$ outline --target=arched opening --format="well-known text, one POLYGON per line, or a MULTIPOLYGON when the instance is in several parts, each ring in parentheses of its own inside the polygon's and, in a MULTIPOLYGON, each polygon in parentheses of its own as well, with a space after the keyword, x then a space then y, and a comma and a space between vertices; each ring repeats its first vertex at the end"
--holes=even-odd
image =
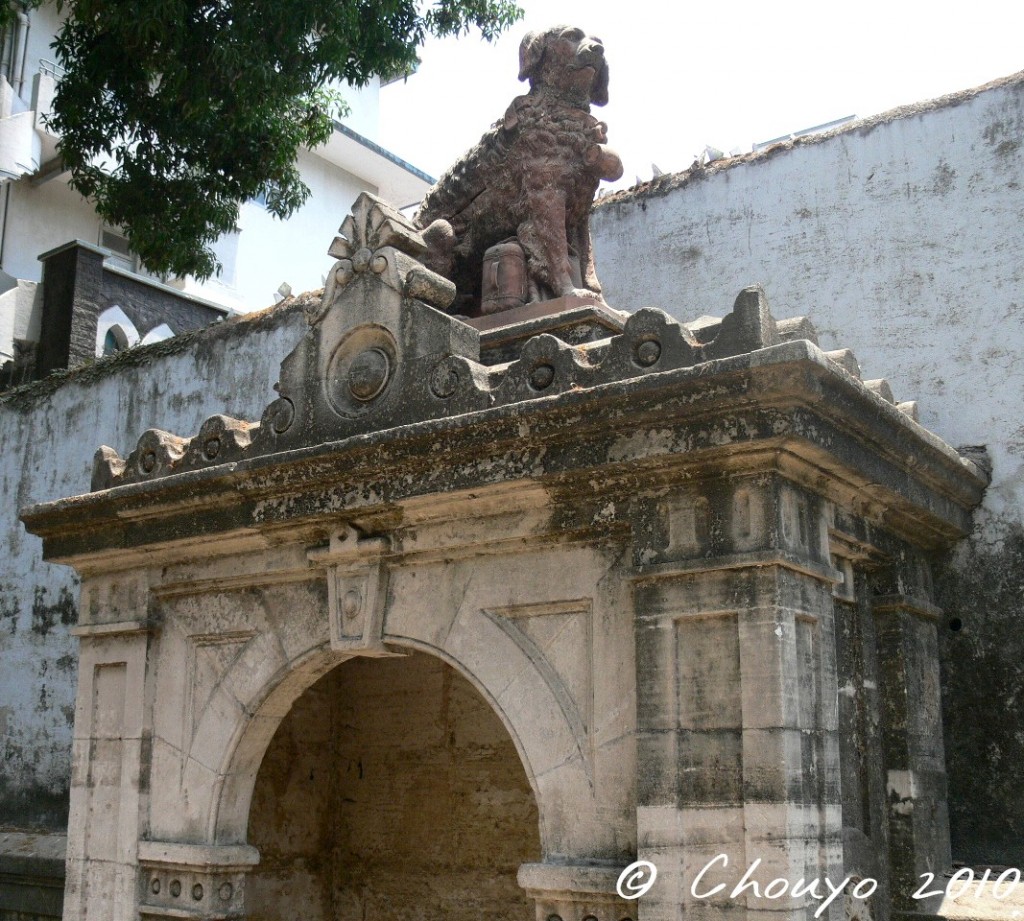
POLYGON ((327 674, 300 696, 279 726, 259 768, 250 811, 248 839, 262 855, 246 886, 247 918, 251 921, 382 921, 399 918, 446 921, 531 918, 534 909, 515 880, 520 864, 541 859, 536 802, 514 744, 498 716, 465 677, 437 658, 416 651, 399 658, 349 660, 327 674))
POLYGON ((172 328, 167 323, 161 323, 145 334, 141 340, 141 345, 146 345, 166 340, 173 337, 175 334, 172 328))
POLYGON ((103 339, 102 350, 103 356, 108 356, 120 351, 128 347, 128 339, 123 329, 118 325, 113 325, 107 329, 103 339))
POLYGON ((96 351, 97 357, 108 356, 135 345, 139 342, 139 335, 135 326, 131 320, 118 305, 114 305, 101 312, 97 318, 96 351))

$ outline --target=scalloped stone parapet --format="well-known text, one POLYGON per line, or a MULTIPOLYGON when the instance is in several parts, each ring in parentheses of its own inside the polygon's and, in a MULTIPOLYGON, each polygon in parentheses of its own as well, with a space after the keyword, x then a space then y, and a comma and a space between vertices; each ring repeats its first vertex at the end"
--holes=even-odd
MULTIPOLYGON (((421 232, 399 212, 369 193, 360 194, 328 252, 337 258, 318 306, 308 312, 309 328, 304 338, 282 362, 277 397, 268 405, 259 424, 215 414, 194 437, 182 437, 154 429, 145 433, 126 460, 106 445, 96 454, 92 488, 98 490, 441 418, 455 416, 731 358, 802 338, 816 343, 817 333, 805 317, 776 321, 760 286, 742 289, 729 313, 682 324, 656 308, 645 308, 627 316, 584 297, 570 296, 510 314, 503 326, 499 316, 468 322, 443 312, 455 294, 450 282, 420 264, 427 248, 421 232)), ((859 364, 848 349, 825 353, 837 366, 859 382, 859 364)), ((880 402, 895 403, 891 390, 883 380, 862 385, 880 402)))

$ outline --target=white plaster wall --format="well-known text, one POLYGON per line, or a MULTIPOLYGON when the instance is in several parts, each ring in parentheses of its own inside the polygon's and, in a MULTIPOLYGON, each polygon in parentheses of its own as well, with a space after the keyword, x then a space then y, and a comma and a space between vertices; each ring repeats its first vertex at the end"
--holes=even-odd
POLYGON ((380 83, 379 78, 375 77, 364 87, 358 88, 343 84, 339 85, 338 89, 349 108, 349 113, 342 121, 354 131, 372 140, 377 140, 379 125, 379 95, 380 83))
POLYGON ((58 14, 55 3, 49 2, 29 12, 30 22, 27 59, 22 97, 29 101, 33 75, 38 72, 40 60, 56 63, 56 51, 50 46, 58 29, 66 14, 58 14))
POLYGON ((1024 519, 1024 260, 1024 73, 978 92, 964 94, 812 142, 713 169, 664 194, 639 194, 597 206, 592 222, 598 270, 609 304, 627 310, 654 305, 685 321, 703 314, 724 315, 743 285, 762 283, 776 318, 806 314, 817 325, 824 348, 848 347, 856 351, 865 379, 887 377, 898 400, 919 399, 922 423, 952 444, 987 444, 996 468, 985 506, 993 515, 1024 519))
POLYGON ((303 179, 312 192, 307 202, 284 223, 252 201, 242 205, 239 223, 234 284, 226 284, 216 277, 201 285, 190 279, 184 290, 242 311, 259 309, 274 302, 274 295, 283 281, 287 282, 295 294, 320 288, 333 261, 327 254, 327 250, 352 204, 362 191, 377 192, 375 187, 309 151, 300 151, 297 163, 303 179))
POLYGON ((4 239, 3 270, 20 280, 41 281, 42 263, 37 259, 40 254, 76 239, 95 245, 99 242, 100 222, 92 206, 67 184, 66 176, 33 187, 27 179, 11 184, 7 227, 4 239))
POLYGON ((15 352, 15 340, 24 340, 37 341, 42 308, 42 295, 41 286, 36 283, 14 279, 12 287, 0 294, 0 362, 12 357, 15 352))
POLYGON ((13 357, 13 344, 17 314, 18 293, 16 287, 0 295, 0 364, 13 357))
POLYGON ((100 444, 109 444, 125 456, 145 429, 157 427, 185 435, 194 434, 203 420, 217 411, 256 421, 272 398, 280 362, 306 330, 301 311, 291 310, 270 321, 246 317, 208 330, 184 351, 172 344, 157 344, 135 365, 119 359, 121 371, 103 375, 100 365, 73 377, 48 393, 46 385, 37 385, 36 395, 0 403, 0 623, 0 817, 16 824, 26 819, 14 809, 41 810, 49 816, 68 785, 77 647, 58 611, 62 590, 78 594, 69 569, 42 562, 40 539, 26 533, 17 517, 20 507, 89 491, 93 453, 100 444))

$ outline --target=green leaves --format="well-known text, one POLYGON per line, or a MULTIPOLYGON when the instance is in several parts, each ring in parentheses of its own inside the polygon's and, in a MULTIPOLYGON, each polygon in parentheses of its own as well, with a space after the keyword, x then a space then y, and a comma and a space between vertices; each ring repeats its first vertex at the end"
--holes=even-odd
POLYGON ((0 0, 0 30, 4 30, 16 24, 19 12, 27 12, 41 5, 44 0, 0 0))
POLYGON ((522 15, 511 0, 442 0, 423 12, 414 0, 146 0, 61 0, 69 13, 55 41, 56 54, 67 72, 58 87, 51 123, 61 136, 60 149, 75 188, 92 199, 104 222, 123 227, 135 252, 153 272, 208 278, 220 269, 210 244, 237 224, 239 203, 265 191, 269 210, 283 219, 302 205, 309 194, 294 165, 298 149, 324 143, 333 133, 333 120, 347 113, 335 83, 365 84, 373 75, 401 72, 416 64, 416 50, 428 35, 462 34, 475 27, 490 40, 522 15))

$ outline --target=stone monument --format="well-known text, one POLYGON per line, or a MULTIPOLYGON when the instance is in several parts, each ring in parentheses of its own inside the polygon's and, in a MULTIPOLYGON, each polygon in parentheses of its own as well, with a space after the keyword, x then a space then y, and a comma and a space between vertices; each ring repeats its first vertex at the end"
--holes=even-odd
MULTIPOLYGON (((807 319, 775 320, 760 288, 745 288, 724 316, 680 324, 656 308, 623 315, 594 300, 581 304, 521 220, 515 229, 536 290, 570 298, 554 316, 542 302, 466 320, 447 314, 473 260, 498 240, 475 240, 451 278, 438 270, 430 229, 363 193, 330 250, 337 261, 304 338, 283 361, 277 393, 258 422, 213 415, 191 436, 148 430, 125 458, 106 446, 97 453, 92 493, 23 510, 49 561, 73 565, 82 576, 79 674, 64 919, 513 918, 530 909, 539 921, 596 921, 758 918, 888 917, 934 907, 912 899, 921 874, 950 864, 930 560, 968 532, 987 480, 982 470, 921 427, 884 381, 863 381, 850 352, 823 352, 807 319), (505 753, 474 779, 458 812, 493 806, 494 823, 521 814, 522 847, 510 848, 478 823, 421 801, 435 835, 455 827, 452 850, 481 834, 479 887, 402 844, 402 829, 427 820, 401 808, 413 790, 472 769, 472 759, 442 759, 400 784, 397 765, 462 744, 416 708, 433 694, 425 684, 398 706, 390 678, 364 698, 348 693, 372 674, 427 676, 426 661, 464 684, 490 722, 480 744, 505 753), (403 758, 359 750, 341 764, 324 755, 353 734, 363 712, 403 758), (658 867, 657 881, 637 902, 616 881, 638 857, 658 867), (393 866, 358 848, 394 823, 393 866), (297 816, 328 815, 297 851, 297 816), (329 732, 315 717, 326 699, 346 710, 329 732), (387 735, 411 706, 413 728, 387 735), (331 675, 355 682, 330 693, 331 675)), ((555 50, 588 42, 575 30, 558 30, 555 50)), ((574 239, 587 287, 591 261, 574 239)))
POLYGON ((578 295, 588 300, 601 293, 590 243, 589 212, 600 180, 616 180, 622 175, 622 162, 607 145, 607 126, 591 115, 590 104, 601 106, 608 102, 608 69, 601 41, 574 27, 556 26, 541 33, 529 33, 521 43, 519 80, 530 80, 530 92, 513 100, 503 118, 429 190, 414 220, 430 246, 426 263, 456 284, 458 310, 471 315, 490 314, 540 300, 578 295))

